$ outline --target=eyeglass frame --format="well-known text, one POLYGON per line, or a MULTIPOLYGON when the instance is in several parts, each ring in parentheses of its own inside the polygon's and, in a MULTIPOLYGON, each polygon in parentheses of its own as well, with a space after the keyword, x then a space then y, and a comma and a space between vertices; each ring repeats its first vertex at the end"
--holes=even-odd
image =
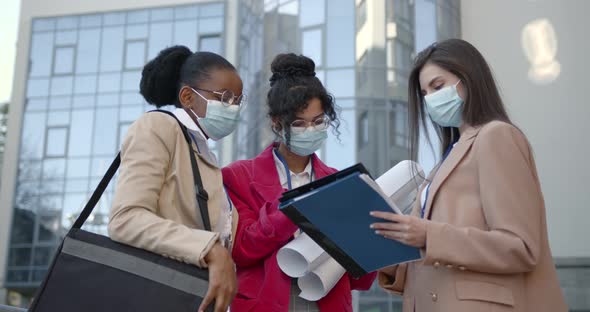
POLYGON ((233 91, 227 89, 222 92, 220 91, 216 91, 200 88, 188 86, 191 90, 203 98, 203 99, 208 100, 207 98, 200 94, 197 90, 202 91, 208 92, 218 96, 220 101, 224 106, 228 107, 232 105, 236 105, 241 108, 242 108, 246 105, 245 100, 246 96, 242 93, 241 95, 237 96, 233 93, 233 91), (226 102, 223 100, 224 96, 224 94, 229 93, 232 97, 231 96, 231 101, 226 102), (233 103, 236 102, 236 97, 237 99, 237 104, 233 103), (228 104, 230 105, 225 105, 228 104))
POLYGON ((303 119, 296 119, 294 120, 289 124, 292 132, 299 133, 303 132, 308 128, 312 128, 317 131, 321 131, 326 130, 329 128, 331 120, 330 119, 326 114, 323 114, 323 115, 315 117, 312 121, 308 121, 303 119), (305 127, 301 127, 293 126, 294 123, 299 121, 304 122, 305 122, 305 127), (321 119, 320 118, 323 120, 323 124, 315 124, 316 121, 321 119), (323 129, 322 126, 326 126, 323 129))

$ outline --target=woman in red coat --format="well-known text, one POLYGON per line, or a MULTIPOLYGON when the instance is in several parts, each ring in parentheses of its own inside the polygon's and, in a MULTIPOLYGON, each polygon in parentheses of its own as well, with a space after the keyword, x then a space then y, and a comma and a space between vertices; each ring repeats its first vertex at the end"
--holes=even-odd
POLYGON ((339 124, 333 99, 315 75, 315 64, 311 59, 293 54, 282 54, 277 56, 271 64, 272 76, 267 98, 272 129, 279 139, 255 158, 236 162, 222 170, 224 183, 232 200, 240 215, 237 233, 233 249, 233 257, 237 267, 238 293, 231 306, 231 312, 253 311, 263 312, 319 311, 323 312, 342 311, 352 311, 351 289, 368 290, 372 284, 376 275, 370 274, 357 280, 345 274, 328 294, 317 302, 311 302, 298 297, 300 291, 295 280, 283 273, 277 264, 277 252, 294 238, 299 229, 278 209, 278 200, 285 190, 295 188, 337 171, 326 166, 314 153, 326 139, 328 128, 333 125, 336 131, 339 124))

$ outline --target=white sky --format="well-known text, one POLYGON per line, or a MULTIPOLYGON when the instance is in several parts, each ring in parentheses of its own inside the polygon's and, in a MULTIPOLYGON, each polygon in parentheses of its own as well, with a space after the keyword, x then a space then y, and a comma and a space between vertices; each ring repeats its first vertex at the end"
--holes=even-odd
POLYGON ((20 0, 0 0, 0 103, 9 102, 12 89, 12 84, 16 49, 17 33, 20 4, 20 0))

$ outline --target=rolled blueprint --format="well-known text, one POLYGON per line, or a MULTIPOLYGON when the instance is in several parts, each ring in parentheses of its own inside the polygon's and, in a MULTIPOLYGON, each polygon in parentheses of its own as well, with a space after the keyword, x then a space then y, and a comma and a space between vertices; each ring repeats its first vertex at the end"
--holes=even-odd
POLYGON ((347 271, 337 262, 333 258, 329 257, 326 261, 324 261, 310 272, 304 276, 298 279, 298 286, 302 291, 299 297, 309 301, 317 301, 326 296, 347 271))
POLYGON ((392 201, 403 214, 408 214, 410 213, 416 198, 419 187, 424 181, 424 171, 418 163, 408 160, 402 161, 379 177, 375 181, 380 187, 383 193, 392 200, 392 201))
POLYGON ((303 233, 279 250, 277 257, 278 264, 282 271, 289 276, 295 278, 301 277, 311 271, 322 262, 331 257, 306 234, 303 233))

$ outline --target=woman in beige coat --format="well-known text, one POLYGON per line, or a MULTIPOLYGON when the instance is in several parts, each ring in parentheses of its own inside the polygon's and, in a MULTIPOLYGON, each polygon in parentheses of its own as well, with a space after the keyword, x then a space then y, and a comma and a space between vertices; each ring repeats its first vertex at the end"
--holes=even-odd
POLYGON ((431 46, 418 55, 409 82, 409 100, 412 155, 416 155, 420 127, 425 127, 426 115, 430 118, 441 139, 442 161, 429 177, 421 192, 411 216, 401 216, 390 213, 371 213, 378 219, 371 227, 380 235, 422 249, 423 260, 383 269, 379 274, 379 284, 392 293, 403 295, 403 312, 463 311, 528 312, 563 312, 567 309, 558 281, 549 246, 544 202, 531 148, 524 134, 510 122, 489 68, 482 55, 470 44, 462 40, 452 39, 431 46))
POLYGON ((146 113, 130 126, 121 148, 121 167, 110 216, 108 231, 113 240, 144 249, 184 262, 209 269, 209 288, 199 309, 201 311, 215 300, 215 312, 226 311, 237 290, 235 269, 231 256, 231 243, 235 233, 238 216, 223 187, 221 171, 214 154, 209 150, 208 139, 218 140, 231 133, 237 125, 242 102, 242 82, 234 66, 217 54, 206 52, 192 53, 187 47, 175 46, 164 50, 143 68, 140 91, 147 102, 156 106, 175 105, 174 115, 188 130, 193 142, 190 147, 177 121, 171 116, 159 112, 146 113), (204 188, 208 195, 207 205, 211 231, 206 231, 198 203, 190 156, 194 152, 204 188))

